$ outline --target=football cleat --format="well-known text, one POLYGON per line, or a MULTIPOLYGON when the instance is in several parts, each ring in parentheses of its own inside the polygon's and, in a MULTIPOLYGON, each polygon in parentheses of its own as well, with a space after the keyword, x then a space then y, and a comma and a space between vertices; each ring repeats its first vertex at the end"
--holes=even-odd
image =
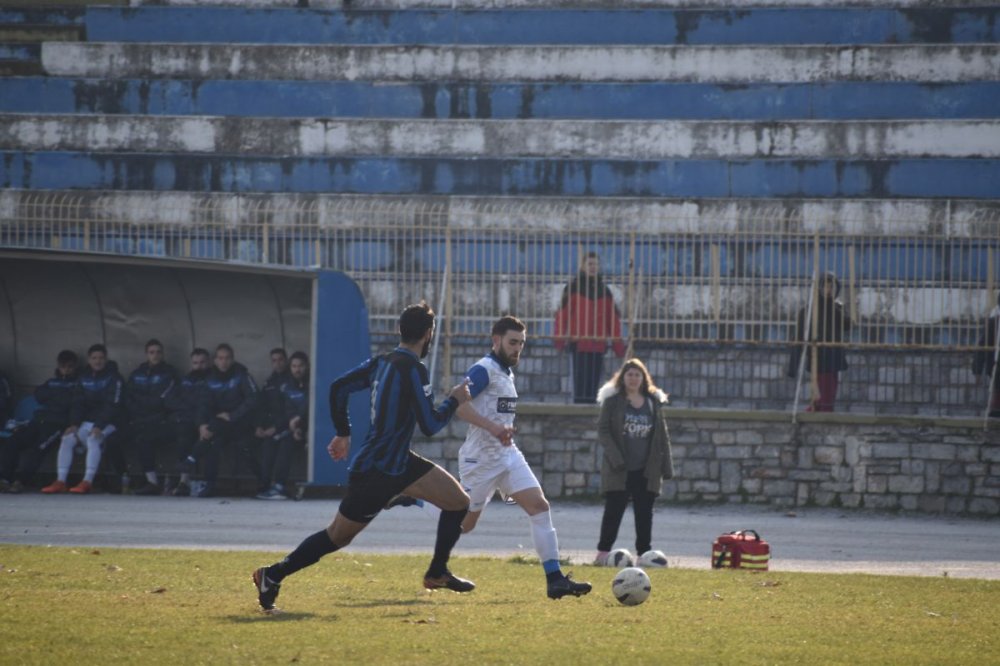
POLYGON ((469 592, 475 589, 475 584, 471 581, 459 578, 447 571, 440 577, 425 576, 423 583, 425 588, 429 590, 446 589, 460 593, 469 592))
POLYGON ((46 486, 41 489, 41 493, 49 494, 62 493, 67 492, 68 488, 66 482, 59 480, 57 480, 46 486))
POLYGON ((82 494, 87 494, 91 492, 92 488, 91 482, 85 480, 81 480, 79 484, 69 489, 69 493, 82 494))
POLYGON ((252 580, 258 591, 258 598, 259 604, 262 610, 269 613, 276 611, 275 602, 280 590, 280 584, 273 581, 267 577, 267 567, 262 567, 255 570, 252 575, 252 580))
POLYGON ((565 575, 548 583, 547 588, 547 596, 551 599, 559 599, 570 594, 577 597, 588 594, 592 589, 592 585, 588 582, 577 582, 572 580, 570 575, 565 575))

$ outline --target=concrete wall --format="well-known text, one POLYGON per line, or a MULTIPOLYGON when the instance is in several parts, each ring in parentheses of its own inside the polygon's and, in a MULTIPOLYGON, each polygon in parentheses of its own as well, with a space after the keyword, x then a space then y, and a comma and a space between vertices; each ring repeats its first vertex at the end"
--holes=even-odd
MULTIPOLYGON (((677 477, 665 485, 662 501, 751 503, 783 508, 814 505, 928 512, 967 513, 988 516, 1000 516, 1000 429, 983 430, 980 422, 958 421, 850 419, 805 415, 797 426, 782 414, 677 410, 669 419, 677 477)), ((598 492, 601 449, 596 436, 597 407, 518 404, 518 442, 550 497, 589 496, 598 492)), ((457 471, 456 457, 466 427, 460 423, 449 426, 446 436, 420 442, 415 449, 457 471)))

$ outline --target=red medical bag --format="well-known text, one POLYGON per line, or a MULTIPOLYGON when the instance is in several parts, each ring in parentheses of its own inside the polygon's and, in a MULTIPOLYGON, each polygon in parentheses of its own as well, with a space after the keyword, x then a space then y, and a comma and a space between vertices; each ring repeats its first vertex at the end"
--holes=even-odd
POLYGON ((770 557, 770 546, 753 530, 742 530, 721 535, 713 542, 711 563, 713 568, 738 568, 754 570, 767 570, 770 557))

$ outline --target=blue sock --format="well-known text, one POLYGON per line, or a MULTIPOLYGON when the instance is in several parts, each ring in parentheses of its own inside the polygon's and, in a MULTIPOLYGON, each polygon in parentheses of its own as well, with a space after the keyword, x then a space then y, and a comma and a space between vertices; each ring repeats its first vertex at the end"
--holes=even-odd
POLYGON ((560 578, 562 575, 558 560, 553 559, 551 560, 547 560, 542 563, 544 572, 548 581, 560 578))

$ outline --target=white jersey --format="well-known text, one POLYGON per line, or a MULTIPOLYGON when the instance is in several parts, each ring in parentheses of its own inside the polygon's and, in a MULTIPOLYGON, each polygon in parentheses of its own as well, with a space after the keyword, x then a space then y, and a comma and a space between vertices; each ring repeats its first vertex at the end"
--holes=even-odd
MULTIPOLYGON (((494 422, 507 426, 514 426, 517 398, 513 372, 499 363, 492 355, 487 355, 470 368, 469 374, 473 379, 484 370, 488 379, 486 387, 471 400, 470 404, 480 415, 494 422)), ((505 448, 495 436, 483 428, 470 424, 466 437, 459 453, 462 458, 493 459, 498 458, 504 450, 517 448, 514 444, 505 448)))

